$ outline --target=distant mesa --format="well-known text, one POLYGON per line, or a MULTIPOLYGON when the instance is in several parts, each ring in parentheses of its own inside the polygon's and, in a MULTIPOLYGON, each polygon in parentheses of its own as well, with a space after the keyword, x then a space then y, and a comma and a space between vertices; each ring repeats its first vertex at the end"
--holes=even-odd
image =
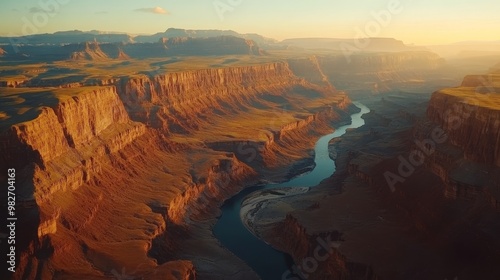
POLYGON ((73 60, 86 60, 101 61, 109 59, 108 55, 105 54, 101 49, 98 42, 94 41, 95 42, 86 42, 82 44, 78 44, 77 47, 81 49, 80 50, 72 52, 70 59, 73 60))
POLYGON ((198 38, 187 37, 165 38, 160 38, 159 42, 166 54, 183 55, 227 55, 238 54, 261 55, 262 53, 259 47, 254 41, 236 37, 234 36, 218 36, 220 37, 198 38))
POLYGON ((292 47, 306 49, 323 49, 353 52, 395 52, 415 50, 427 50, 422 47, 416 47, 405 45, 402 41, 391 38, 362 38, 358 39, 350 38, 343 39, 335 38, 295 38, 283 40, 279 43, 292 47))
POLYGON ((130 59, 130 56, 129 56, 124 52, 123 51, 120 47, 118 51, 118 56, 116 58, 120 60, 126 60, 130 59))
POLYGON ((153 35, 136 36, 134 39, 135 42, 140 43, 151 43, 156 42, 163 38, 177 38, 181 37, 198 38, 209 38, 214 37, 231 36, 251 40, 262 46, 273 44, 277 43, 277 40, 269 38, 256 34, 241 34, 231 30, 191 30, 174 28, 170 28, 163 32, 157 33, 153 35))

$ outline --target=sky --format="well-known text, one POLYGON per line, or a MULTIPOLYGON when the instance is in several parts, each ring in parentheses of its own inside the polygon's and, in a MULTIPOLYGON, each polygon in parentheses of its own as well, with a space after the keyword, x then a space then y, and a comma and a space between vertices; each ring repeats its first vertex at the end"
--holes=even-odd
POLYGON ((71 30, 93 30, 123 32, 134 34, 152 34, 164 31, 169 28, 233 30, 242 33, 255 33, 280 40, 288 38, 322 37, 337 38, 379 37, 392 37, 403 41, 408 44, 426 45, 475 40, 496 41, 500 40, 500 1, 496 0, 348 0, 335 0, 143 0, 139 1, 121 0, 2 0, 0 4, 0 36, 15 36, 71 30))

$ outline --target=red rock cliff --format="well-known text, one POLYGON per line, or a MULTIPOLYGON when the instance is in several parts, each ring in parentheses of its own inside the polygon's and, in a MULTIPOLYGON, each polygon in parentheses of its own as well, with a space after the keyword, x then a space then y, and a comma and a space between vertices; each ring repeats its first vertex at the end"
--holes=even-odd
POLYGON ((440 125, 447 133, 452 144, 461 147, 464 151, 466 158, 472 160, 493 165, 500 166, 500 108, 496 107, 498 97, 493 94, 487 94, 477 93, 474 87, 461 87, 463 88, 446 89, 434 93, 429 103, 427 114, 430 119, 440 125))

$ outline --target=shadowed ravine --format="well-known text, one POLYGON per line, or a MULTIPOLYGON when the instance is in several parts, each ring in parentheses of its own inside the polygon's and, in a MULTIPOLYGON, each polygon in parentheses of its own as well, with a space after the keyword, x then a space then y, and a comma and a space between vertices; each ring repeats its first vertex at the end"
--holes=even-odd
POLYGON ((251 193, 260 190, 284 187, 312 187, 318 185, 321 181, 330 176, 334 173, 336 168, 333 160, 329 158, 328 145, 329 141, 334 138, 339 137, 346 133, 346 130, 360 127, 366 124, 361 116, 371 111, 367 107, 360 103, 354 102, 354 104, 362 110, 358 113, 351 115, 352 123, 338 128, 332 133, 324 136, 319 139, 315 146, 315 168, 310 172, 284 183, 278 184, 257 185, 246 189, 225 202, 221 209, 222 214, 213 230, 214 234, 223 245, 248 264, 256 271, 263 280, 271 280, 282 279, 282 275, 293 265, 293 261, 291 257, 275 249, 249 232, 240 219, 240 209, 242 201, 251 193))

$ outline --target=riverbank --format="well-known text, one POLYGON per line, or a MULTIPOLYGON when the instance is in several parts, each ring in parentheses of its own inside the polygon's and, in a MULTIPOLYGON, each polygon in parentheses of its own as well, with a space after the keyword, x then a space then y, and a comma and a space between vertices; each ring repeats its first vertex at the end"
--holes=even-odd
POLYGON ((292 196, 303 194, 309 191, 311 187, 285 187, 281 188, 275 188, 268 190, 254 192, 245 198, 241 205, 240 213, 240 217, 247 230, 254 234, 257 238, 262 238, 260 234, 259 230, 267 226, 265 225, 272 225, 283 219, 281 212, 267 212, 265 217, 259 216, 260 211, 265 208, 271 203, 277 202, 277 198, 281 199, 292 196))
MULTIPOLYGON (((237 212, 237 218, 244 228, 248 239, 239 239, 239 242, 247 243, 249 239, 257 246, 266 246, 268 251, 277 250, 273 248, 277 248, 284 252, 283 248, 276 246, 271 242, 264 242, 277 238, 288 238, 280 234, 276 235, 274 228, 287 218, 288 213, 296 209, 308 208, 313 209, 318 206, 314 200, 304 200, 300 198, 311 191, 312 187, 318 185, 322 180, 331 176, 335 169, 334 163, 329 156, 330 152, 328 146, 331 139, 342 136, 348 129, 362 126, 364 123, 361 116, 370 110, 361 104, 355 104, 363 109, 359 112, 351 115, 351 120, 349 125, 338 126, 333 133, 328 134, 318 139, 315 146, 314 153, 314 169, 306 173, 295 176, 292 180, 278 184, 268 184, 248 192, 239 194, 239 204, 235 202, 232 209, 237 212), (290 200, 294 200, 293 205, 286 202, 290 200)), ((279 279, 283 276, 283 272, 290 270, 291 266, 274 267, 272 272, 276 278, 269 277, 265 279, 279 279)), ((257 253, 253 248, 249 248, 243 252, 238 252, 242 254, 252 254, 258 256, 266 256, 265 261, 270 260, 270 256, 261 253, 257 253)))

